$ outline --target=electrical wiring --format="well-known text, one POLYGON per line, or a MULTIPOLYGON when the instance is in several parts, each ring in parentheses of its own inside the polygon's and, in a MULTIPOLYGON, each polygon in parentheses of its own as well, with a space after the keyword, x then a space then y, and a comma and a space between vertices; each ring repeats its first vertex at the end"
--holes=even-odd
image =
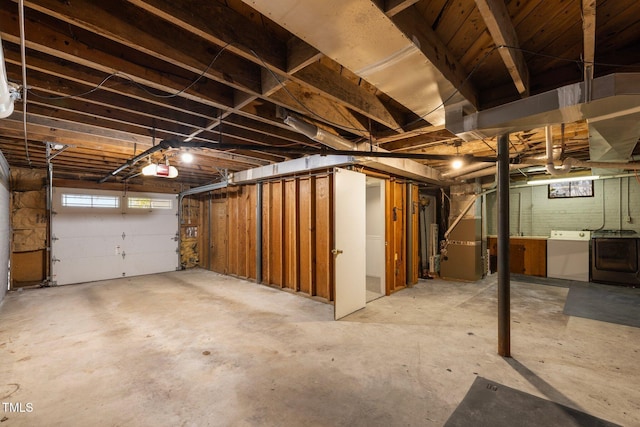
POLYGON ((41 99, 45 99, 58 100, 83 97, 95 92, 105 85, 108 80, 115 77, 122 77, 129 81, 137 87, 153 97, 166 99, 176 97, 187 91, 201 80, 212 67, 222 53, 230 47, 233 43, 228 43, 217 53, 207 66, 193 81, 183 88, 173 93, 164 95, 155 93, 149 90, 143 85, 139 83, 131 76, 125 73, 117 71, 108 75, 96 86, 88 91, 73 95, 57 96, 42 96, 35 93, 30 88, 29 92, 33 95, 41 99))
MULTIPOLYGON (((253 55, 274 79, 291 100, 310 115, 327 124, 350 131, 367 134, 368 130, 362 126, 356 126, 346 117, 353 127, 335 122, 315 112, 289 90, 284 79, 272 70, 263 58, 254 50, 235 42, 230 42, 223 46, 212 59, 204 70, 190 83, 182 89, 169 94, 159 94, 149 90, 146 86, 139 83, 132 77, 125 73, 117 71, 104 78, 98 85, 87 91, 77 94, 61 96, 43 96, 38 94, 31 89, 28 90, 31 95, 43 99, 57 100, 84 97, 100 89, 111 79, 115 77, 122 77, 151 96, 165 99, 179 96, 191 88, 201 80, 213 66, 221 54, 233 46, 244 48, 253 55)), ((580 65, 585 61, 547 54, 507 45, 499 45, 491 48, 480 58, 455 90, 433 109, 404 124, 404 127, 389 128, 395 132, 401 131, 406 127, 420 122, 427 116, 442 108, 455 97, 492 53, 500 49, 508 49, 517 50, 531 55, 570 62, 580 65)), ((600 63, 596 61, 592 65, 611 67, 625 67, 640 68, 640 66, 620 64, 600 63)), ((429 132, 420 129, 405 132, 404 135, 417 135, 429 132)))

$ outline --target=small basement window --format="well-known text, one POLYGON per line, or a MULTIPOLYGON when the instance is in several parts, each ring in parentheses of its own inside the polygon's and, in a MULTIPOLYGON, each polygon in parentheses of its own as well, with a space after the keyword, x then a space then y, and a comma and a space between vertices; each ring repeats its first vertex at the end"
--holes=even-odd
POLYGON ((67 207, 78 207, 101 208, 117 208, 120 206, 119 201, 119 197, 115 196, 105 196, 86 194, 62 194, 62 206, 67 207))
POLYGON ((137 209, 172 209, 172 199, 155 199, 140 197, 128 197, 128 208, 137 209))

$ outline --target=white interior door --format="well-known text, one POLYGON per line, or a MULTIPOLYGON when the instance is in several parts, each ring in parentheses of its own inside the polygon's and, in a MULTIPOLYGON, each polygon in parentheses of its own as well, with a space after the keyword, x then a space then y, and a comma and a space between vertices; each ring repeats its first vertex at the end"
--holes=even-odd
POLYGON ((366 175, 343 169, 336 169, 334 176, 334 222, 335 230, 333 255, 335 262, 335 294, 334 315, 337 320, 365 307, 366 303, 366 175))

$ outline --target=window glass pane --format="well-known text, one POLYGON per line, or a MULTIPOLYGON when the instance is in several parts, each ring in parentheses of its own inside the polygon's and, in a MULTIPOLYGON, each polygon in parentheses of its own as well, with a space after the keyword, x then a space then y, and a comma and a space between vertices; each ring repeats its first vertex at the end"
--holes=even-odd
POLYGON ((172 209, 172 199, 155 199, 139 197, 128 197, 128 207, 135 209, 172 209))
POLYGON ((119 206, 119 198, 115 196, 103 196, 84 194, 62 194, 62 206, 69 207, 85 207, 118 208, 119 206))

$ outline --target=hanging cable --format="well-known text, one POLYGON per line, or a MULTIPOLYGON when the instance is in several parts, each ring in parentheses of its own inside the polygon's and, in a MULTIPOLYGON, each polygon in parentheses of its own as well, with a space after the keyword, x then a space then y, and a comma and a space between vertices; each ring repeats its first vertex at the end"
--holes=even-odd
MULTIPOLYGON (((190 83, 182 89, 169 94, 159 94, 151 91, 145 86, 139 83, 126 73, 116 71, 106 77, 95 87, 85 92, 73 95, 50 97, 39 95, 30 90, 32 95, 44 99, 62 99, 82 97, 92 93, 99 89, 110 79, 114 77, 122 77, 151 96, 158 98, 169 98, 176 97, 193 87, 196 83, 202 79, 213 66, 221 54, 233 46, 246 48, 270 74, 287 95, 291 99, 305 111, 319 120, 332 126, 338 127, 346 130, 367 133, 367 129, 353 125, 350 119, 345 117, 353 126, 347 126, 335 122, 315 112, 291 92, 286 85, 286 81, 282 80, 256 51, 235 42, 231 42, 226 44, 220 49, 202 72, 190 83)), ((505 45, 499 45, 493 47, 479 59, 457 88, 436 107, 407 123, 402 127, 390 128, 390 130, 396 132, 422 121, 425 117, 446 106, 448 102, 460 92, 460 88, 464 86, 494 51, 501 49, 517 50, 531 55, 575 63, 581 65, 584 61, 553 55, 545 54, 517 47, 505 45)), ((603 63, 594 62, 594 65, 613 67, 625 67, 636 68, 640 67, 635 65, 603 63)), ((405 132, 404 135, 419 135, 427 132, 418 129, 405 132)), ((25 87, 25 100, 26 98, 26 85, 25 87)), ((24 0, 20 0, 21 6, 24 0)), ((26 75, 25 66, 23 70, 26 75)))
POLYGON ((23 129, 26 159, 29 167, 32 167, 29 151, 28 143, 27 124, 27 94, 28 90, 26 72, 26 50, 25 43, 26 45, 25 29, 24 6, 24 0, 20 0, 19 3, 20 36, 21 40, 21 54, 22 76, 22 80, 23 88, 22 92, 23 110, 23 129))

